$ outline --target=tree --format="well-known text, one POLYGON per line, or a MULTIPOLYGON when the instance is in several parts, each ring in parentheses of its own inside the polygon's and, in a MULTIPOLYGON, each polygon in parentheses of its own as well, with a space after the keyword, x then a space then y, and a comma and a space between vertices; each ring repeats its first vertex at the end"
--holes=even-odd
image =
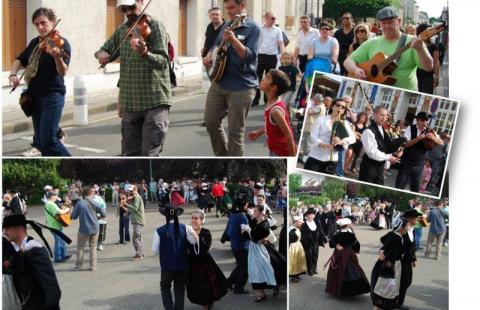
POLYGON ((344 12, 348 11, 351 12, 354 18, 359 18, 376 17, 377 12, 384 7, 388 6, 392 4, 392 2, 388 0, 354 0, 356 1, 348 0, 326 0, 323 7, 324 17, 330 17, 336 19, 344 12))
POLYGON ((323 195, 330 198, 330 200, 332 200, 343 199, 345 195, 345 183, 344 181, 332 178, 328 178, 323 181, 322 184, 323 193, 321 194, 323 195))
POLYGON ((289 175, 289 182, 288 180, 289 187, 289 191, 290 193, 294 193, 298 191, 298 190, 302 185, 302 175, 297 173, 294 173, 289 175))

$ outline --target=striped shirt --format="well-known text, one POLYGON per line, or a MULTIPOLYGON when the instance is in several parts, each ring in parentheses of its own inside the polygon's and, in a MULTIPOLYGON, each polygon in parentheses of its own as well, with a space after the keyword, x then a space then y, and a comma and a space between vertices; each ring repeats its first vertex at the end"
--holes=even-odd
MULTIPOLYGON (((119 99, 122 110, 126 112, 139 112, 148 110, 163 105, 170 105, 171 91, 170 77, 169 72, 168 43, 167 34, 163 24, 151 18, 150 25, 151 33, 146 42, 148 50, 148 55, 142 59, 131 47, 129 39, 124 40, 119 50, 119 55, 112 55, 114 59, 120 56, 120 81, 119 79, 120 97, 119 99)), ((99 50, 105 51, 111 55, 125 33, 128 29, 127 22, 118 27, 112 35, 99 50)))

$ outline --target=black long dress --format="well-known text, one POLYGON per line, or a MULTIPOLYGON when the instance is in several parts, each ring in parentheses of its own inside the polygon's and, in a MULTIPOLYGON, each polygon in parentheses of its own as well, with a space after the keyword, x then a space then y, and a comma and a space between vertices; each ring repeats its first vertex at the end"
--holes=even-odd
POLYGON ((208 229, 202 228, 199 234, 199 254, 197 255, 194 250, 194 246, 192 244, 189 249, 189 256, 190 264, 187 275, 186 289, 188 298, 192 303, 202 305, 209 305, 222 298, 228 291, 228 287, 227 280, 222 271, 208 252, 212 242, 212 237, 210 232, 208 229))
MULTIPOLYGON (((280 254, 270 242, 264 243, 264 244, 264 245, 270 257, 270 262, 273 269, 276 282, 278 286, 282 284, 286 283, 287 275, 287 261, 284 255, 280 254)), ((252 228, 250 235, 253 242, 258 242, 264 239, 269 236, 270 232, 270 228, 268 223, 265 219, 264 221, 255 224, 252 228)), ((251 283, 254 290, 271 288, 275 287, 264 283, 251 283)))
POLYGON ((392 231, 383 236, 380 240, 383 245, 381 249, 384 251, 385 259, 382 261, 378 260, 373 268, 371 278, 371 296, 373 304, 378 307, 385 310, 389 310, 397 308, 400 306, 399 301, 399 295, 392 299, 387 299, 375 294, 374 290, 379 277, 390 278, 395 278, 395 270, 394 268, 395 264, 401 264, 400 260, 402 258, 404 249, 403 244, 403 238, 392 231), (391 264, 391 267, 386 266, 387 261, 391 264))
POLYGON ((353 296, 365 294, 370 292, 370 285, 364 272, 359 263, 357 255, 360 251, 360 244, 356 238, 355 234, 351 232, 337 232, 330 241, 330 247, 335 249, 330 260, 330 264, 327 276, 326 292, 339 297, 342 296, 353 296), (341 251, 335 250, 336 245, 340 245, 344 248, 341 251))
POLYGON ((402 268, 402 273, 400 287, 399 304, 403 305, 405 298, 407 290, 412 283, 413 275, 413 268, 412 264, 417 260, 415 252, 415 236, 412 232, 412 239, 407 232, 403 237, 404 252, 403 256, 401 260, 402 268))
POLYGON ((324 247, 324 244, 328 242, 321 226, 317 225, 315 230, 313 232, 305 221, 300 228, 301 232, 301 242, 303 247, 305 251, 307 267, 307 272, 311 275, 317 272, 318 251, 320 246, 324 247))

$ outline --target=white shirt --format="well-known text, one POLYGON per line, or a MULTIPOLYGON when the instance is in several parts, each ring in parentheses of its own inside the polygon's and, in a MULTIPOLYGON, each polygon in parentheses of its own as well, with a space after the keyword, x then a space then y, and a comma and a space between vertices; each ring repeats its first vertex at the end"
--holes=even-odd
POLYGON ((306 221, 307 226, 308 226, 311 231, 315 231, 317 228, 317 227, 316 223, 312 220, 313 221, 306 221))
MULTIPOLYGON (((372 130, 366 128, 362 134, 361 140, 363 145, 363 148, 368 157, 373 160, 381 162, 384 161, 388 160, 390 158, 390 154, 387 154, 383 152, 378 149, 378 145, 376 140, 375 135, 372 130)), ((382 136, 383 137, 384 136, 384 132, 382 126, 377 125, 379 129, 382 136)))
POLYGON ((283 42, 283 37, 281 29, 277 26, 267 27, 265 25, 261 27, 260 32, 259 45, 258 54, 275 55, 280 54, 279 42, 283 42))
MULTIPOLYGON (((323 162, 330 161, 331 152, 330 151, 319 146, 320 143, 325 144, 330 144, 331 140, 332 128, 333 122, 329 122, 331 119, 331 115, 324 115, 317 118, 314 124, 310 134, 310 139, 312 146, 312 148, 308 156, 323 162)), ((348 147, 349 144, 355 143, 356 139, 351 127, 351 125, 348 121, 344 121, 344 125, 349 135, 348 137, 343 139, 344 143, 344 148, 348 147)), ((338 151, 333 150, 333 161, 338 161, 338 151)))
POLYGON ((297 35, 296 46, 296 48, 299 48, 299 55, 307 55, 309 46, 311 46, 313 39, 314 39, 321 36, 320 35, 319 30, 314 28, 310 27, 310 29, 305 33, 303 29, 300 30, 297 35))

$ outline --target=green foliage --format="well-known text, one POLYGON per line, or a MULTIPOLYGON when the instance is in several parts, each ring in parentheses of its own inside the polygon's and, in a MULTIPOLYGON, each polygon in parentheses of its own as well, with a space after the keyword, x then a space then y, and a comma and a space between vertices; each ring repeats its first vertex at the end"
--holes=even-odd
POLYGON ((289 191, 290 193, 294 193, 298 191, 298 190, 302 185, 302 175, 297 173, 294 173, 289 175, 289 179, 288 183, 289 187, 289 191))
MULTIPOLYGON (((368 197, 371 202, 378 200, 388 200, 393 202, 396 206, 398 211, 405 211, 408 207, 408 201, 415 198, 416 196, 412 194, 409 194, 391 190, 379 187, 373 186, 364 185, 362 184, 359 189, 359 197, 368 197)), ((423 200, 418 198, 417 198, 419 200, 423 200)))
POLYGON ((377 11, 386 6, 392 5, 392 1, 390 0, 326 0, 323 7, 323 12, 324 17, 328 17, 336 19, 344 12, 347 11, 351 12, 355 19, 360 18, 372 17, 376 17, 377 11))
POLYGON ((323 191, 323 195, 328 197, 332 200, 343 199, 345 195, 346 191, 345 190, 345 183, 344 181, 332 178, 328 178, 323 181, 321 187, 322 185, 323 191))
POLYGON ((17 188, 28 197, 30 204, 35 204, 40 202, 41 197, 43 197, 43 187, 47 184, 61 189, 67 184, 67 180, 60 177, 58 173, 58 169, 61 161, 57 159, 13 159, 9 160, 4 160, 2 169, 3 175, 3 189, 17 188))
POLYGON ((289 200, 289 207, 291 208, 296 207, 299 200, 298 198, 289 197, 288 202, 289 200))

